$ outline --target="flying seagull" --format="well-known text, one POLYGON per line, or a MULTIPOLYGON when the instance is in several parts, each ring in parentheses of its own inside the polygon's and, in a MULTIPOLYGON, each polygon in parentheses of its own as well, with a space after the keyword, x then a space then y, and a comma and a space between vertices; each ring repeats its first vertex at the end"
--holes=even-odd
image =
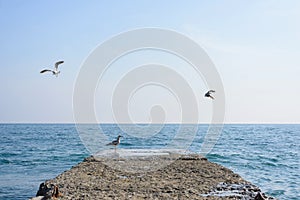
POLYGON ((205 94, 204 96, 206 97, 210 97, 208 98, 214 99, 213 95, 212 97, 211 94, 215 92, 214 90, 210 90, 206 93, 205 94))
POLYGON ((60 72, 58 69, 58 65, 59 65, 61 64, 65 62, 63 61, 59 61, 55 63, 54 70, 45 69, 41 71, 40 72, 40 73, 51 72, 52 72, 53 75, 56 75, 56 78, 60 72))
POLYGON ((106 144, 109 145, 113 145, 115 148, 115 150, 118 144, 119 146, 120 142, 120 138, 123 137, 119 135, 117 139, 118 140, 111 141, 113 142, 106 144))

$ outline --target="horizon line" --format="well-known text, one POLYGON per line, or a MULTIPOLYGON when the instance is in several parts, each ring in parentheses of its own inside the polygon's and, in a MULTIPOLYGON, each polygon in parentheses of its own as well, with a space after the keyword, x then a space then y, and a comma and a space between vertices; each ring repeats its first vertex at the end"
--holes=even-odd
POLYGON ((86 122, 79 123, 71 122, 0 122, 0 124, 74 124, 74 125, 78 124, 82 125, 97 124, 119 124, 123 125, 130 124, 151 125, 151 124, 155 125, 170 124, 183 124, 190 125, 188 124, 208 125, 212 124, 213 125, 224 125, 229 124, 241 125, 245 124, 254 125, 269 125, 267 124, 273 125, 271 124, 277 125, 275 124, 282 125, 300 125, 300 122, 234 122, 214 123, 207 123, 203 122, 195 123, 191 122, 191 123, 169 122, 163 123, 154 123, 140 122, 136 123, 124 122, 120 123, 108 122, 102 122, 98 123, 86 122))

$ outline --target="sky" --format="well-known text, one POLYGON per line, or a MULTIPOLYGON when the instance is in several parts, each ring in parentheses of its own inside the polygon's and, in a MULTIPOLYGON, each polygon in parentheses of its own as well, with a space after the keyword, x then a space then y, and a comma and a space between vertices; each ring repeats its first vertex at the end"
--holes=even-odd
MULTIPOLYGON (((285 0, 223 1, 219 0, 205 1, 154 0, 108 1, 66 1, 8 0, 0 0, 0 60, 0 123, 74 123, 73 98, 74 87, 79 73, 84 62, 95 48, 105 41, 120 33, 140 28, 151 27, 173 30, 189 37, 201 46, 213 62, 222 80, 225 96, 225 116, 224 123, 300 123, 300 56, 300 1, 285 0), (61 67, 61 73, 58 78, 49 74, 39 74, 41 69, 52 67, 57 60, 65 60, 61 67)), ((155 112, 158 104, 166 110, 163 114, 168 122, 180 122, 181 106, 175 105, 177 101, 171 91, 152 85, 134 93, 130 101, 128 110, 135 122, 149 122, 151 111, 155 112)), ((111 89, 121 77, 139 57, 138 53, 118 60, 100 81, 95 91, 95 112, 100 123, 113 122, 113 114, 110 107, 111 89), (129 66, 120 70, 121 65, 129 66)), ((142 58, 147 57, 147 62, 163 59, 162 63, 170 65, 187 79, 196 93, 196 98, 199 103, 200 122, 210 123, 212 102, 202 97, 207 88, 202 79, 195 78, 178 58, 167 59, 169 54, 145 51, 142 58)))

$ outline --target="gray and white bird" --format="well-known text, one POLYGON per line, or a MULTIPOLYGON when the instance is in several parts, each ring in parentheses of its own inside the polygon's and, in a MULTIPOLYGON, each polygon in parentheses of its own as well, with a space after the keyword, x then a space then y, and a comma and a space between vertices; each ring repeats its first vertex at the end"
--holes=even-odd
POLYGON ((119 135, 117 138, 117 140, 113 140, 112 142, 107 144, 108 145, 113 145, 115 148, 115 150, 118 144, 119 146, 120 142, 120 138, 123 137, 119 135))
POLYGON ((215 93, 215 91, 214 90, 210 90, 206 93, 205 94, 204 96, 209 98, 214 99, 214 97, 210 95, 213 93, 215 93))
POLYGON ((58 66, 63 63, 65 62, 63 61, 59 61, 55 63, 54 70, 46 69, 45 69, 41 71, 40 72, 40 73, 51 72, 53 72, 51 73, 57 77, 59 76, 57 75, 61 72, 58 70, 58 66))

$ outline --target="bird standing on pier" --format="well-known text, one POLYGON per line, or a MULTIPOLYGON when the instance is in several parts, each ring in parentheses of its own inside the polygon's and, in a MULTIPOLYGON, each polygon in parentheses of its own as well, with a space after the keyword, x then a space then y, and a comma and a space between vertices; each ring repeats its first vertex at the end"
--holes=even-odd
POLYGON ((118 140, 111 141, 113 142, 106 144, 109 145, 113 145, 115 147, 115 151, 118 144, 119 146, 120 142, 120 138, 123 137, 119 135, 117 139, 118 140))
POLYGON ((40 73, 51 72, 53 72, 51 73, 57 77, 59 76, 57 75, 61 72, 58 70, 58 65, 62 64, 63 63, 65 62, 63 61, 59 61, 55 63, 54 70, 46 69, 45 69, 41 71, 40 72, 40 73))

